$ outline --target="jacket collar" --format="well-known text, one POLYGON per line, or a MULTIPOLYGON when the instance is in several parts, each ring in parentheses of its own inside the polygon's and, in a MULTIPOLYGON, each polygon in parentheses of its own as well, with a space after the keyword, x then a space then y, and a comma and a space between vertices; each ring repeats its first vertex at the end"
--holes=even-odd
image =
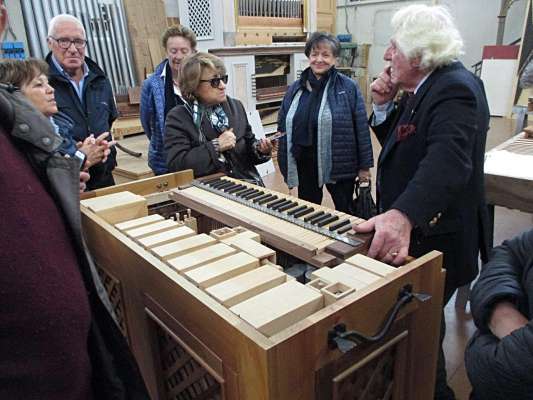
MULTIPOLYGON (((434 70, 417 89, 412 107, 412 110, 406 123, 408 124, 412 121, 416 114, 419 106, 421 102, 427 94, 429 90, 438 79, 444 74, 452 71, 465 68, 460 61, 456 61, 448 65, 434 70)), ((389 135, 380 155, 378 161, 378 165, 383 164, 384 161, 396 145, 396 135, 397 123, 395 123, 389 135)))
MULTIPOLYGON (((98 77, 102 77, 105 78, 106 76, 104 72, 97 64, 97 63, 88 57, 85 57, 84 61, 88 69, 88 74, 87 79, 90 81, 98 77)), ((50 78, 56 79, 61 81, 68 82, 68 81, 58 69, 53 61, 52 56, 52 52, 49 52, 45 60, 49 64, 50 70, 50 78)))
POLYGON ((11 135, 18 140, 26 142, 43 151, 52 154, 58 150, 62 143, 62 138, 56 134, 53 126, 49 120, 40 112, 35 109, 25 98, 19 91, 12 93, 11 99, 15 112, 14 114, 15 118, 11 135), (40 127, 40 129, 36 129, 33 127, 40 127))
POLYGON ((460 69, 464 68, 463 64, 459 61, 455 61, 448 65, 439 68, 434 70, 425 80, 422 84, 417 90, 415 96, 415 102, 413 108, 413 112, 410 118, 411 120, 415 114, 419 104, 423 98, 424 98, 428 91, 433 85, 442 75, 451 71, 460 69))

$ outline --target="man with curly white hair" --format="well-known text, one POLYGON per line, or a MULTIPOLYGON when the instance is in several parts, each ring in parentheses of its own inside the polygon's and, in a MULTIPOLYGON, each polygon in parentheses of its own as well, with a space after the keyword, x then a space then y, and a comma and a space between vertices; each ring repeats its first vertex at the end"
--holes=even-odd
MULTIPOLYGON (((444 306, 457 288, 472 281, 478 273, 477 263, 479 250, 485 259, 487 252, 487 214, 484 197, 483 165, 486 137, 489 121, 489 112, 482 82, 464 67, 457 59, 462 53, 463 41, 450 13, 443 6, 411 5, 396 12, 392 19, 393 34, 384 56, 387 63, 383 71, 371 85, 374 113, 370 120, 373 129, 382 146, 378 167, 376 187, 379 215, 354 228, 360 232, 376 231, 368 255, 395 265, 401 265, 408 254, 417 257, 434 249, 444 253, 443 265, 447 272, 443 301, 444 306), (404 92, 398 103, 393 101, 400 91, 404 92)), ((447 386, 444 354, 440 348, 434 399, 455 399, 454 392, 447 386)), ((442 317, 441 342, 445 331, 444 317, 442 317)))

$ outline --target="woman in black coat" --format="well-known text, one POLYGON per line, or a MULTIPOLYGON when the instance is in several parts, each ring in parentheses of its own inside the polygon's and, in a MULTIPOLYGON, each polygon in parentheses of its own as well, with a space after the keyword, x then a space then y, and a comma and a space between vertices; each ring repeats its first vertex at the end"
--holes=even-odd
POLYGON ((244 108, 240 101, 227 97, 225 91, 228 76, 223 63, 217 56, 200 52, 187 58, 183 65, 179 84, 187 104, 175 107, 168 114, 165 125, 165 148, 167 155, 167 165, 170 172, 193 168, 195 178, 219 172, 223 172, 230 176, 257 184, 263 184, 255 165, 263 163, 270 159, 272 144, 268 139, 257 140, 254 135, 248 122, 244 108))
POLYGON ((475 323, 479 330, 474 335, 467 347, 465 357, 467 372, 473 387, 472 400, 520 400, 533 399, 533 323, 532 319, 533 309, 533 229, 505 243, 494 250, 491 260, 485 265, 471 295, 471 308, 475 323))

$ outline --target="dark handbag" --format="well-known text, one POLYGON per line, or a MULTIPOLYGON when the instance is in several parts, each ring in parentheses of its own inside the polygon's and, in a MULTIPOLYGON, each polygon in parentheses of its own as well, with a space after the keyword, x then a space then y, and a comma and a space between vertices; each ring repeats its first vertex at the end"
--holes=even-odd
POLYGON ((372 197, 371 190, 371 181, 364 182, 360 182, 358 178, 355 185, 354 196, 352 203, 352 214, 360 218, 367 220, 377 215, 377 210, 376 205, 372 197))

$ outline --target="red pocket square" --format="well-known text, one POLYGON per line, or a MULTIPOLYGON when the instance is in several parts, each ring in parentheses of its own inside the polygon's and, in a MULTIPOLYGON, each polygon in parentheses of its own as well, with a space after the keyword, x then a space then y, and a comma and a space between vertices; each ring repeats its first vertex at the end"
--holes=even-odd
POLYGON ((396 141, 402 141, 406 139, 408 137, 412 135, 416 132, 416 126, 413 124, 402 124, 397 127, 396 136, 396 141))

